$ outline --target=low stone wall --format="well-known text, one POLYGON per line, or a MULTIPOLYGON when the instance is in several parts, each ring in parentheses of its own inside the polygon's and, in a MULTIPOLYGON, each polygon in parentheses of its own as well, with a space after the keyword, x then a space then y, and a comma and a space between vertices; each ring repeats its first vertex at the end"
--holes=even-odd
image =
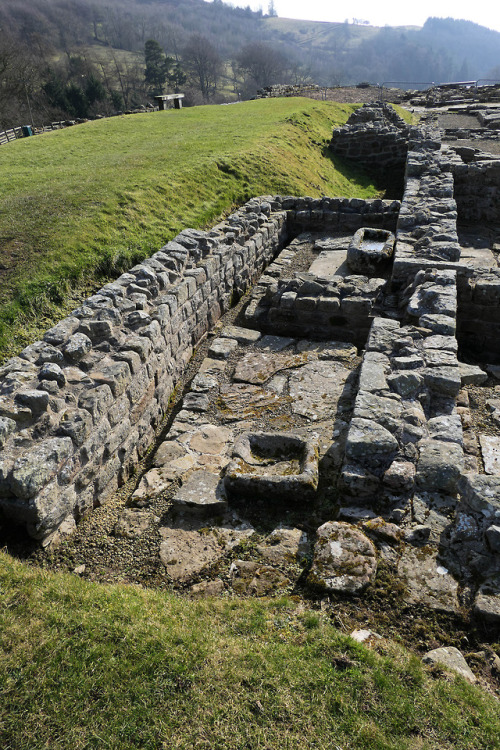
MULTIPOLYGON (((277 279, 292 260, 295 252, 293 244, 285 248, 262 276, 253 291, 251 299, 245 313, 247 325, 278 334, 302 337, 314 336, 318 339, 334 339, 353 342, 359 347, 364 347, 376 306, 380 300, 388 280, 361 275, 335 276, 328 280, 309 273, 295 273, 292 278, 277 279)), ((297 199, 283 198, 279 204, 287 213, 291 235, 306 231, 317 231, 323 233, 344 231, 353 234, 362 227, 373 227, 390 231, 394 230, 400 204, 396 201, 348 199, 315 199, 309 198, 297 199)))
POLYGON ((347 438, 342 483, 348 504, 360 500, 379 508, 383 502, 402 508, 408 498, 416 492, 439 492, 454 495, 464 466, 462 424, 455 408, 461 382, 455 335, 456 297, 456 276, 454 271, 420 271, 402 298, 403 311, 407 324, 403 326, 399 321, 377 318, 373 322, 361 369, 358 393, 347 438))
POLYGON ((407 151, 409 129, 405 122, 399 117, 393 108, 383 102, 377 102, 363 107, 355 111, 344 126, 333 131, 330 149, 334 154, 358 163, 362 163, 366 167, 376 168, 377 171, 393 167, 404 167, 407 151))
POLYGON ((461 279, 459 286, 459 299, 457 323, 457 337, 462 348, 467 352, 477 356, 480 361, 494 363, 500 362, 500 269, 490 269, 478 269, 468 278, 461 279))
POLYGON ((471 149, 462 149, 458 148, 456 152, 464 158, 454 163, 452 168, 454 181, 454 196, 457 203, 460 222, 471 222, 476 223, 482 221, 493 223, 500 223, 500 202, 498 198, 498 187, 500 180, 500 159, 486 153, 471 149))
POLYGON ((451 161, 456 155, 450 152, 441 150, 441 134, 434 121, 430 121, 417 128, 412 129, 406 167, 405 189, 398 221, 396 236, 396 249, 393 270, 393 287, 398 288, 406 285, 421 268, 447 268, 460 271, 460 249, 457 233, 457 208, 454 196, 454 184, 451 161))
POLYGON ((42 340, 29 346, 0 369, 0 512, 7 518, 26 525, 31 536, 46 542, 62 524, 71 527, 84 512, 99 504, 129 476, 150 445, 170 399, 175 383, 192 355, 195 347, 234 299, 252 283, 283 245, 288 233, 286 213, 280 209, 280 201, 273 201, 273 212, 268 199, 255 199, 210 232, 185 230, 152 257, 123 274, 46 333, 42 340))
POLYGON ((247 321, 257 323, 261 330, 286 335, 324 340, 330 339, 351 342, 358 347, 364 347, 375 308, 387 284, 387 280, 357 275, 344 277, 337 276, 327 280, 315 277, 311 274, 298 274, 293 279, 271 282, 258 308, 249 307, 247 311, 247 321))

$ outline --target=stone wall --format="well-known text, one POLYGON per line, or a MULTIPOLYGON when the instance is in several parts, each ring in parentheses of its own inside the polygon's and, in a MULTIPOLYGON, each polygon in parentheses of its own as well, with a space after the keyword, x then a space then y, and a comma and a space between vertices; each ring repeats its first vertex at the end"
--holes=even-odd
POLYGON ((416 491, 455 493, 464 464, 462 426, 456 410, 456 400, 461 384, 455 335, 456 299, 456 272, 444 271, 420 271, 402 297, 403 326, 399 321, 377 318, 373 322, 362 364, 358 391, 347 439, 342 478, 343 489, 350 502, 354 498, 378 507, 382 499, 398 506, 416 491))
MULTIPOLYGON (((285 248, 262 276, 253 291, 245 316, 247 324, 260 330, 285 335, 304 337, 312 336, 324 340, 331 338, 351 342, 360 347, 364 346, 376 307, 387 285, 387 280, 357 274, 345 276, 337 275, 327 279, 308 273, 295 273, 292 277, 278 278, 293 258, 295 251, 293 244, 285 248)), ((398 201, 347 199, 314 199, 310 198, 296 199, 285 198, 280 200, 280 206, 287 211, 290 233, 294 235, 304 231, 327 233, 347 232, 353 234, 362 227, 371 227, 394 231, 400 205, 398 201)))
POLYGON ((153 256, 109 284, 45 334, 42 340, 30 345, 0 369, 0 512, 7 518, 26 525, 31 536, 46 542, 62 524, 71 527, 84 512, 99 504, 129 476, 151 444, 180 374, 185 368, 197 344, 236 297, 252 283, 281 248, 287 236, 287 220, 278 200, 271 205, 267 199, 255 199, 210 232, 185 230, 153 256))
POLYGON ((355 111, 351 116, 344 127, 333 131, 332 140, 330 144, 330 150, 337 155, 357 163, 362 163, 364 167, 375 168, 378 172, 393 167, 404 168, 407 150, 408 136, 408 125, 400 118, 392 107, 382 102, 377 102, 363 107, 355 111))

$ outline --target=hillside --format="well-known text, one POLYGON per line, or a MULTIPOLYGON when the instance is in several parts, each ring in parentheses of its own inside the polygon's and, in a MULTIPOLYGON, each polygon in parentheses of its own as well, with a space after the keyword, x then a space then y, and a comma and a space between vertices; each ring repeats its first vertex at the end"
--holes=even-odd
POLYGON ((251 98, 259 88, 277 83, 313 83, 323 86, 349 85, 364 81, 375 83, 390 82, 437 82, 498 78, 499 33, 467 21, 429 17, 423 27, 375 27, 345 23, 321 23, 265 16, 248 8, 234 8, 218 0, 209 3, 202 0, 153 0, 147 3, 140 0, 110 0, 102 7, 88 0, 34 0, 29 5, 23 0, 4 0, 0 9, 0 129, 30 122, 39 124, 53 120, 80 118, 126 110, 149 103, 156 92, 183 90, 186 104, 216 103, 251 98), (156 53, 146 61, 146 43, 152 43, 156 53))
POLYGON ((103 279, 152 254, 184 227, 200 227, 214 222, 216 217, 252 196, 267 193, 367 196, 376 193, 369 181, 348 171, 323 151, 334 127, 346 121, 353 105, 337 105, 305 99, 285 99, 241 103, 226 107, 202 107, 106 119, 16 142, 0 148, 0 357, 15 353, 76 303, 80 292, 85 296, 90 287, 101 284, 103 279))

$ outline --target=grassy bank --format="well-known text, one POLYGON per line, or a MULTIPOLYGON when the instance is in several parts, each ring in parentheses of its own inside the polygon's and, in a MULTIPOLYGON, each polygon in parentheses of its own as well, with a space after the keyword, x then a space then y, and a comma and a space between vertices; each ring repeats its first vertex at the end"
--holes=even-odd
POLYGON ((192 601, 134 587, 92 585, 72 575, 53 574, 30 568, 0 552, 0 744, 4 750, 129 749, 212 748, 237 750, 292 749, 438 750, 492 750, 499 747, 500 725, 497 700, 459 679, 424 670, 419 660, 394 644, 384 642, 373 652, 336 631, 321 613, 301 610, 291 598, 269 601, 231 599, 192 601))
POLYGON ((151 254, 186 226, 201 227, 208 225, 224 212, 254 195, 273 193, 317 195, 342 195, 366 197, 376 192, 368 180, 348 170, 323 152, 333 127, 344 122, 353 107, 303 99, 275 99, 224 106, 211 106, 106 119, 12 143, 0 150, 0 358, 15 352, 74 306, 77 298, 108 276, 151 254))

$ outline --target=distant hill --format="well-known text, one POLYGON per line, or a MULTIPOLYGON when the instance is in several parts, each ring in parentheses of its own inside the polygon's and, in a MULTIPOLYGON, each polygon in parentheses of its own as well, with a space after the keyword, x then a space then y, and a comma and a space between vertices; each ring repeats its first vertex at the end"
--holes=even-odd
POLYGON ((154 65, 167 64, 168 74, 158 85, 161 90, 181 90, 187 93, 185 104, 219 102, 251 97, 259 86, 280 83, 316 83, 323 86, 347 85, 365 81, 373 83, 394 82, 443 82, 500 77, 500 33, 464 20, 429 18, 423 27, 374 27, 362 24, 315 22, 265 16, 248 8, 235 8, 219 0, 106 0, 99 4, 94 0, 2 0, 0 7, 0 129, 26 121, 83 117, 145 105, 155 92, 145 82, 145 42, 155 40, 160 58, 154 65))

